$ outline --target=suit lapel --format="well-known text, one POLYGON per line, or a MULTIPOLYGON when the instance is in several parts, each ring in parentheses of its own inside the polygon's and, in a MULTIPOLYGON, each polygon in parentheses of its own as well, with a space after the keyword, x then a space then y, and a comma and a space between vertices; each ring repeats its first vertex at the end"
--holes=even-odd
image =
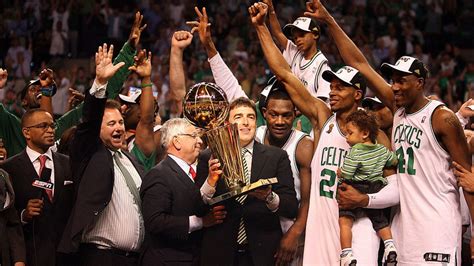
POLYGON ((263 169, 265 165, 266 159, 266 154, 264 148, 263 150, 263 145, 255 141, 254 144, 252 158, 251 180, 251 182, 254 182, 260 179, 260 174, 263 169))
POLYGON ((64 179, 65 175, 63 166, 59 161, 58 156, 53 151, 52 155, 53 159, 54 171, 54 175, 55 183, 53 189, 54 187, 54 193, 53 202, 56 202, 56 199, 58 199, 60 195, 63 190, 64 184, 64 179))
POLYGON ((165 162, 177 175, 177 179, 181 181, 185 186, 195 186, 195 184, 191 179, 183 170, 171 157, 167 156, 165 160, 165 162))

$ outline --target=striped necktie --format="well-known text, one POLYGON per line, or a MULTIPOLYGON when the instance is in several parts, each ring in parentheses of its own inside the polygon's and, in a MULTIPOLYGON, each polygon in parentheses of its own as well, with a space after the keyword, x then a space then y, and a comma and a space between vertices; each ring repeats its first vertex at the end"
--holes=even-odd
MULTIPOLYGON (((243 244, 247 242, 247 238, 246 234, 245 225, 243 217, 242 217, 240 221, 239 226, 237 238, 237 243, 239 244, 243 244)), ((245 156, 248 152, 250 155, 250 153, 247 149, 243 148, 242 151, 242 160, 244 173, 245 177, 245 182, 247 186, 250 182, 250 174, 248 169, 248 165, 245 156)), ((247 196, 246 194, 236 198, 237 202, 239 202, 242 206, 244 203, 247 196)))

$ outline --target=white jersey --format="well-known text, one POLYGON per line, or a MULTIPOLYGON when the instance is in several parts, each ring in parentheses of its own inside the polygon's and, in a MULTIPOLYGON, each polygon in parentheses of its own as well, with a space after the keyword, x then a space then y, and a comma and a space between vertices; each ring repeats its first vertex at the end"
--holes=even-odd
MULTIPOLYGON (((306 231, 304 258, 303 265, 317 265, 326 266, 339 265, 340 255, 341 250, 339 232, 339 211, 337 202, 335 198, 337 190, 337 177, 336 173, 338 168, 342 167, 344 159, 350 148, 336 121, 336 115, 332 115, 328 120, 321 131, 321 135, 311 165, 312 172, 310 202, 306 231)), ((377 265, 378 249, 380 240, 373 229, 371 221, 366 217, 358 217, 354 223, 352 230, 353 236, 352 248, 359 265, 377 265)))
POLYGON ((318 51, 310 60, 306 60, 303 56, 302 52, 298 50, 296 45, 292 41, 288 40, 286 49, 283 52, 283 56, 290 66, 292 71, 300 80, 314 97, 320 97, 329 98, 330 84, 322 78, 322 74, 325 70, 329 70, 328 61, 322 52, 318 51))
POLYGON ((432 127, 432 115, 435 109, 443 103, 436 101, 431 101, 420 110, 412 114, 406 114, 404 108, 398 109, 394 116, 392 140, 392 146, 396 152, 399 160, 397 175, 400 195, 400 207, 396 213, 391 227, 395 243, 399 253, 399 265, 416 265, 433 263, 447 265, 458 265, 460 260, 461 226, 460 197, 456 180, 450 168, 450 157, 437 140, 432 127))
MULTIPOLYGON (((284 145, 283 145, 282 149, 286 151, 289 157, 291 168, 293 174, 294 186, 298 202, 300 202, 301 197, 300 190, 300 185, 299 172, 297 163, 296 158, 296 149, 299 142, 303 138, 308 135, 298 130, 293 129, 288 139, 284 145)), ((256 131, 256 135, 255 139, 259 142, 263 144, 267 130, 267 125, 259 126, 256 131)), ((291 226, 293 225, 294 221, 293 219, 289 219, 284 217, 280 217, 280 220, 283 233, 286 233, 291 226)))

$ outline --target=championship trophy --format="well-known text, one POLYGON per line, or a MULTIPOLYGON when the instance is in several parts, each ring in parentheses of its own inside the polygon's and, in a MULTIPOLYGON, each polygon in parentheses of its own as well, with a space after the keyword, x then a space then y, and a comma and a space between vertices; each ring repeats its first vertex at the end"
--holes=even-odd
POLYGON ((212 205, 233 197, 239 196, 259 187, 276 183, 278 182, 276 178, 261 179, 251 184, 246 184, 238 132, 237 124, 230 124, 226 122, 229 111, 229 104, 225 92, 214 83, 203 82, 193 85, 187 93, 183 105, 184 117, 193 125, 205 130, 204 138, 209 147, 214 158, 218 159, 221 165, 222 174, 220 178, 224 180, 224 184, 228 191, 211 199, 209 203, 212 205))

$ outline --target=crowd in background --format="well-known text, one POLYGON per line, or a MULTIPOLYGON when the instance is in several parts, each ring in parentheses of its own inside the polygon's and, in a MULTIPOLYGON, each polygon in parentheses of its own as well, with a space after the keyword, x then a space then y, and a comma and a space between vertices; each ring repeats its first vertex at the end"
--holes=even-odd
MULTIPOLYGON (((190 29, 184 22, 195 19, 194 6, 204 4, 207 8, 217 48, 250 98, 256 99, 271 74, 264 60, 255 34, 250 24, 247 9, 251 0, 227 1, 147 0, 143 1, 121 0, 117 1, 95 0, 78 1, 42 0, 0 1, 0 64, 8 70, 10 79, 6 88, 0 94, 0 99, 9 110, 21 116, 23 111, 17 94, 29 80, 37 76, 39 71, 46 66, 55 69, 58 92, 53 103, 55 114, 60 115, 69 110, 68 97, 72 94, 67 88, 73 88, 81 92, 88 88, 92 80, 94 63, 90 55, 94 53, 97 44, 105 42, 115 44, 117 53, 128 37, 128 29, 136 9, 141 11, 148 25, 142 37, 142 47, 151 50, 154 56, 152 79, 154 92, 160 106, 160 114, 164 120, 180 115, 177 103, 168 97, 169 85, 169 53, 171 36, 178 29, 190 29)), ((474 55, 472 41, 474 34, 470 22, 474 17, 474 2, 466 0, 427 0, 417 1, 395 0, 386 1, 374 0, 329 0, 324 3, 351 38, 363 51, 368 60, 376 69, 384 62, 394 63, 401 55, 413 55, 429 66, 431 75, 427 82, 428 94, 435 94, 455 112, 463 101, 474 96, 474 55)), ((212 81, 212 75, 204 49, 199 42, 193 42, 192 46, 184 56, 188 86, 201 81, 212 81)), ((291 22, 304 11, 304 1, 279 0, 274 2, 281 26, 291 22)), ((342 63, 335 45, 326 34, 324 28, 318 46, 327 57, 332 68, 337 69, 342 63)), ((139 85, 139 78, 132 73, 124 85, 124 92, 139 85)))

